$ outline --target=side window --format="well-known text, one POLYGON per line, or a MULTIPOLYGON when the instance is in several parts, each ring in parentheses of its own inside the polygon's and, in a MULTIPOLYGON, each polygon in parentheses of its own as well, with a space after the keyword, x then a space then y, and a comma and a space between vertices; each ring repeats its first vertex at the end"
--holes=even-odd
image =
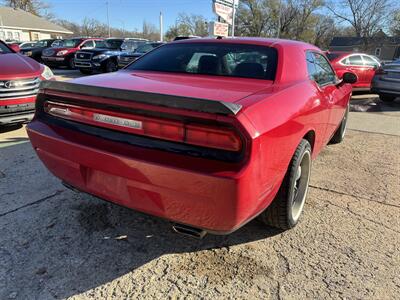
POLYGON ((320 86, 335 82, 336 80, 336 76, 330 64, 324 56, 318 53, 313 53, 315 66, 315 70, 314 79, 320 86))
POLYGON ((308 73, 311 80, 316 81, 315 78, 316 69, 315 68, 314 57, 312 53, 311 52, 307 52, 306 55, 306 60, 308 73))
POLYGON ((364 65, 363 61, 361 57, 361 55, 354 55, 349 57, 348 56, 349 65, 353 65, 360 66, 364 65))
POLYGON ((364 55, 363 57, 364 63, 365 65, 370 66, 379 66, 379 63, 372 58, 368 56, 364 55))

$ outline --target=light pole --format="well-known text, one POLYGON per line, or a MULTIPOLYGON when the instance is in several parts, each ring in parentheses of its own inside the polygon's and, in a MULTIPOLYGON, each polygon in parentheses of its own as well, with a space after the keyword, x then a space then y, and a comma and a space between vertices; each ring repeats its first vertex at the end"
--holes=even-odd
POLYGON ((160 40, 162 43, 164 39, 163 28, 163 16, 161 11, 160 14, 159 20, 160 24, 160 40))
POLYGON ((108 32, 108 37, 111 37, 110 20, 109 22, 109 8, 108 1, 106 1, 107 16, 108 32))

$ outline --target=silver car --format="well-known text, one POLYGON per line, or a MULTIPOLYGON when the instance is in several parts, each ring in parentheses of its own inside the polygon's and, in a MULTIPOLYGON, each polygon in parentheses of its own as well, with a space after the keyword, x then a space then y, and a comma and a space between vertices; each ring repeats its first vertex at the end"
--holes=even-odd
POLYGON ((376 71, 372 81, 371 92, 379 94, 380 99, 385 102, 390 102, 394 101, 396 97, 400 97, 400 60, 395 61, 384 65, 376 71))

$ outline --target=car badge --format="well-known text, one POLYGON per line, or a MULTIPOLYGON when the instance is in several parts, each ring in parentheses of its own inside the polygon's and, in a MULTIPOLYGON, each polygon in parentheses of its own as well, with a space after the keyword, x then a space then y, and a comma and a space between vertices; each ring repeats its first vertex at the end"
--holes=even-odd
POLYGON ((5 88, 9 89, 13 87, 14 87, 14 86, 13 82, 9 81, 4 82, 3 84, 5 88))

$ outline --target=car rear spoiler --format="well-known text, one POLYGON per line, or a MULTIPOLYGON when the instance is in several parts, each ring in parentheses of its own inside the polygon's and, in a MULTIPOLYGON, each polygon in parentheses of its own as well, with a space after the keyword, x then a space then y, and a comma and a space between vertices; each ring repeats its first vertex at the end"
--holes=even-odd
POLYGON ((40 87, 41 91, 51 90, 59 92, 64 92, 106 98, 135 102, 172 108, 185 109, 193 111, 229 115, 236 115, 241 110, 242 106, 238 104, 220 101, 198 98, 185 97, 173 95, 153 93, 146 92, 95 86, 66 82, 55 81, 42 81, 40 87))

